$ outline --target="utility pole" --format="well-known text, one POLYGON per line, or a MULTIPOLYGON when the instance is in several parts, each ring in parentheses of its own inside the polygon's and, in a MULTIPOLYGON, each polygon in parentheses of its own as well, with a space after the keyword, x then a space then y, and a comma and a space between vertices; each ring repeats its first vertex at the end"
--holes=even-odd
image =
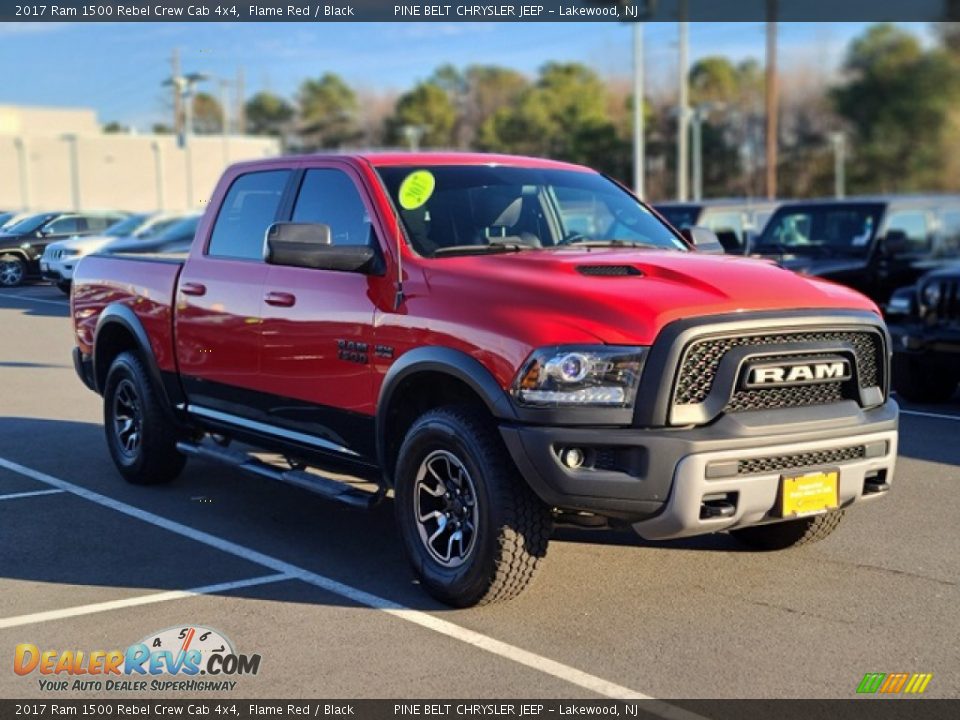
POLYGON ((830 135, 831 143, 833 147, 834 155, 835 198, 840 199, 844 198, 846 194, 845 189, 846 181, 845 177, 846 141, 844 133, 840 132, 835 132, 830 135))
POLYGON ((642 199, 645 193, 645 141, 644 90, 645 83, 644 70, 644 24, 636 21, 633 25, 633 152, 634 174, 634 189, 637 196, 642 199))
POLYGON ((693 200, 699 202, 703 197, 703 166, 702 143, 702 126, 708 111, 704 106, 697 105, 691 113, 693 170, 692 176, 693 192, 693 200))
POLYGON ((778 134, 778 89, 777 66, 777 0, 767 0, 766 51, 766 190, 768 199, 772 200, 777 197, 778 134))
POLYGON ((237 69, 236 82, 236 92, 235 96, 236 106, 235 113, 236 133, 240 135, 246 134, 245 96, 245 84, 244 69, 241 67, 237 69))
POLYGON ((678 75, 679 89, 678 98, 677 149, 677 200, 682 202, 688 200, 688 176, 689 172, 688 139, 689 105, 688 92, 688 24, 685 19, 687 15, 687 0, 680 0, 680 15, 678 45, 679 43, 678 75))
MULTIPOLYGON (((182 119, 181 88, 174 80, 171 84, 173 95, 173 132, 177 137, 181 137, 183 132, 182 119)), ((172 52, 171 63, 171 78, 175 79, 181 77, 179 52, 178 48, 174 48, 172 52)))

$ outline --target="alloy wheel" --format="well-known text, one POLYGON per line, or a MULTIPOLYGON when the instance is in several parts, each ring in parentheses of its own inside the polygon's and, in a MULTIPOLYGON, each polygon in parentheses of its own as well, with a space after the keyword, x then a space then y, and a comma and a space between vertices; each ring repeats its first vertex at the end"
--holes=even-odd
POLYGON ((414 510, 419 537, 424 546, 435 561, 448 568, 458 567, 467 561, 475 546, 479 516, 476 490, 470 474, 462 462, 451 452, 444 450, 435 450, 426 456, 418 468, 414 490, 414 510))

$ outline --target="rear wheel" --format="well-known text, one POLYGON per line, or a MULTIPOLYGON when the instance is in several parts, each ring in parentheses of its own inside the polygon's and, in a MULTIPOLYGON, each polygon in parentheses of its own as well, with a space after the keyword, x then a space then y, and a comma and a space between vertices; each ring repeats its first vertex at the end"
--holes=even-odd
POLYGON ((26 276, 26 264, 22 259, 14 255, 7 255, 0 258, 0 286, 7 287, 15 287, 22 284, 26 276))
POLYGON ((115 359, 108 372, 104 393, 104 414, 107 445, 114 462, 122 476, 132 484, 145 485, 165 483, 175 479, 183 469, 187 458, 176 450, 177 434, 173 425, 164 413, 142 362, 133 352, 123 352, 115 359))
POLYGON ((892 382, 898 395, 911 402, 926 403, 946 402, 952 397, 960 380, 960 374, 952 368, 930 362, 923 357, 896 353, 893 360, 892 382))
POLYGON ((766 525, 754 526, 731 530, 730 534, 741 543, 754 549, 768 551, 782 550, 816 542, 830 535, 840 523, 844 514, 844 510, 837 510, 825 514, 766 525))
POLYGON ((536 497, 516 470, 488 417, 469 408, 443 408, 427 412, 412 425, 401 447, 397 466, 395 509, 402 539, 416 574, 429 593, 445 603, 462 607, 501 601, 515 597, 530 584, 545 553, 553 523, 548 508, 536 497))

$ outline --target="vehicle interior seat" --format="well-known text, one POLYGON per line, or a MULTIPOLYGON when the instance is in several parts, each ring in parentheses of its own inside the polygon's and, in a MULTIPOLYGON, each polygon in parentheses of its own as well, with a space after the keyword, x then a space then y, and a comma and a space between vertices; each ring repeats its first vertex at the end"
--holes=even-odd
POLYGON ((518 196, 515 187, 490 186, 483 189, 474 196, 473 213, 477 230, 475 241, 479 244, 499 243, 524 245, 530 247, 542 247, 540 237, 532 231, 526 219, 529 215, 529 206, 531 201, 535 201, 535 197, 522 193, 518 196))

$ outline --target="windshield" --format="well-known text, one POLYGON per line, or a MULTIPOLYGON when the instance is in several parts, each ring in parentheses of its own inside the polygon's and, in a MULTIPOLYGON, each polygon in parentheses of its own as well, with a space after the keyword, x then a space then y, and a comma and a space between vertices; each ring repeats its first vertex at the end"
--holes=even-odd
POLYGON ((12 234, 26 234, 34 232, 39 229, 50 220, 58 216, 56 214, 46 213, 41 214, 31 215, 8 227, 3 231, 12 234))
POLYGON ((879 223, 883 207, 879 204, 832 203, 828 204, 780 208, 769 221, 753 247, 754 253, 784 253, 819 256, 836 256, 859 257, 867 254, 879 223))
POLYGON ((119 221, 106 229, 103 234, 112 237, 123 237, 131 234, 144 223, 148 216, 145 214, 136 214, 119 221))
POLYGON ((679 206, 655 206, 655 209, 674 227, 679 230, 698 225, 697 224, 703 206, 693 205, 681 205, 679 206))
POLYGON ((599 174, 576 171, 479 165, 457 166, 381 167, 379 171, 388 192, 400 211, 402 221, 416 253, 427 257, 503 249, 518 250, 584 245, 626 245, 686 251, 687 247, 658 219, 623 189, 599 174))

